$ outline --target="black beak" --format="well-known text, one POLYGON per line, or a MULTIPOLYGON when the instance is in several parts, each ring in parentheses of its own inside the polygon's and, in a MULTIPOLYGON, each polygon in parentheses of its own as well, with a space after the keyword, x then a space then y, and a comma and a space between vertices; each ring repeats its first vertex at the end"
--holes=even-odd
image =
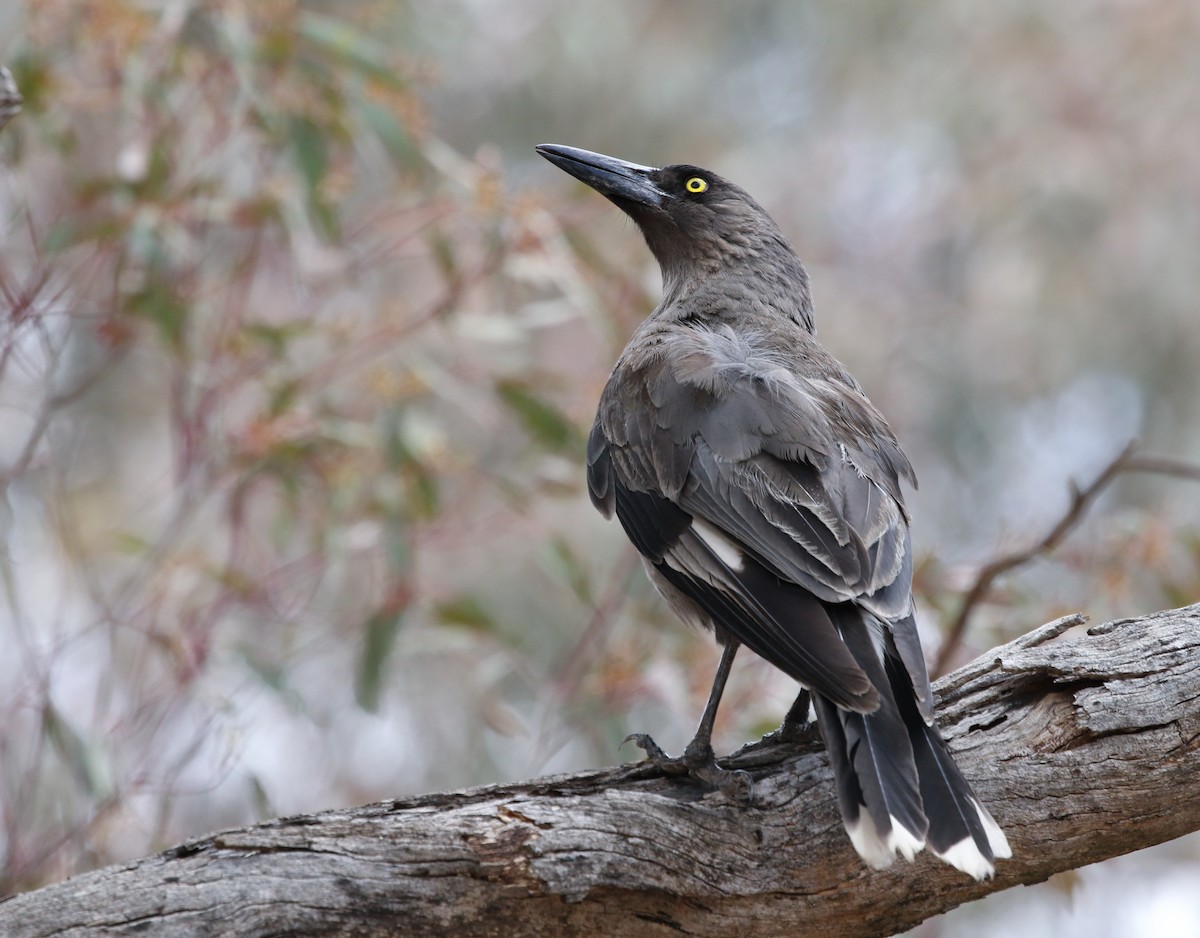
POLYGON ((630 203, 652 207, 660 207, 667 195, 648 177, 656 168, 630 163, 597 153, 562 145, 537 145, 537 152, 558 167, 596 190, 626 210, 630 203))

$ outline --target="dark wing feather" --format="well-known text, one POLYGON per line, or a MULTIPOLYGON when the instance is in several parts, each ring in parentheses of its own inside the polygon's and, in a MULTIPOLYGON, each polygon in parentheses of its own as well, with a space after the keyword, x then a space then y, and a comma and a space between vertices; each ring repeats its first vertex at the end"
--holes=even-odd
POLYGON ((615 494, 611 460, 608 450, 608 443, 598 418, 588 438, 586 455, 587 467, 587 481, 590 498, 595 508, 606 518, 611 519, 615 508, 615 494))

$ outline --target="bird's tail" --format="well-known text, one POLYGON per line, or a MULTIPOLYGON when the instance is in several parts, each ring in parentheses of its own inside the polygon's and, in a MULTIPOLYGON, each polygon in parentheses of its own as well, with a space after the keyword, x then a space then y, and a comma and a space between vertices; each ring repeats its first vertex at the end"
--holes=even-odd
MULTIPOLYGON (((926 841, 929 849, 946 862, 979 880, 991 877, 995 860, 1011 857, 1011 849, 1003 832, 977 798, 950 754, 936 724, 926 723, 919 712, 914 698, 897 691, 896 696, 908 732, 919 780, 921 800, 929 825, 926 841)), ((886 668, 893 688, 908 677, 900 663, 889 656, 886 668)))
POLYGON ((977 799, 951 757, 935 725, 926 724, 915 699, 912 679, 893 651, 881 626, 875 635, 861 614, 851 607, 838 617, 838 626, 848 646, 881 695, 879 709, 867 714, 845 711, 814 694, 813 701, 836 779, 840 806, 846 830, 857 852, 873 869, 889 866, 898 851, 910 860, 925 846, 946 862, 980 880, 992 875, 994 859, 1012 855, 1003 833, 977 799))

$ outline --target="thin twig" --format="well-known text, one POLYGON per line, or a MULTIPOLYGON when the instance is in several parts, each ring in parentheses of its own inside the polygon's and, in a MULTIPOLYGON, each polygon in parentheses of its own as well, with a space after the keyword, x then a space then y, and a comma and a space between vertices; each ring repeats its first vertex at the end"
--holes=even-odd
POLYGON ((1121 471, 1128 472, 1142 472, 1200 481, 1200 465, 1190 463, 1166 457, 1142 456, 1131 455, 1122 463, 1121 471))
POLYGON ((1031 546, 991 560, 980 567, 949 629, 932 669, 935 676, 945 673, 965 634, 972 613, 986 598, 996 580, 1004 574, 1056 549, 1073 529, 1081 522, 1087 511, 1106 487, 1120 474, 1126 472, 1144 472, 1200 481, 1200 466, 1171 458, 1135 455, 1136 441, 1131 441, 1122 450, 1089 485, 1081 489, 1072 482, 1070 505, 1046 535, 1031 546))

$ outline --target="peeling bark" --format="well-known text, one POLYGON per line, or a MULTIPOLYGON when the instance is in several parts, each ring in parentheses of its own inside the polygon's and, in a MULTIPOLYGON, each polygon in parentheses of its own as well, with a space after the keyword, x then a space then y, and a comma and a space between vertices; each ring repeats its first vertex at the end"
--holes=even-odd
POLYGON ((972 899, 1180 836, 1200 826, 1200 605, 1085 628, 1077 618, 1062 619, 989 653, 937 683, 940 722, 962 768, 1010 838, 1015 858, 1000 863, 995 880, 980 884, 927 856, 875 873, 861 865, 841 828, 829 766, 818 741, 748 746, 729 761, 755 778, 755 805, 737 806, 687 780, 666 779, 639 765, 413 798, 284 819, 193 840, 152 857, 78 876, 0 903, 0 935, 13 936, 240 935, 512 935, 887 936, 972 899))

